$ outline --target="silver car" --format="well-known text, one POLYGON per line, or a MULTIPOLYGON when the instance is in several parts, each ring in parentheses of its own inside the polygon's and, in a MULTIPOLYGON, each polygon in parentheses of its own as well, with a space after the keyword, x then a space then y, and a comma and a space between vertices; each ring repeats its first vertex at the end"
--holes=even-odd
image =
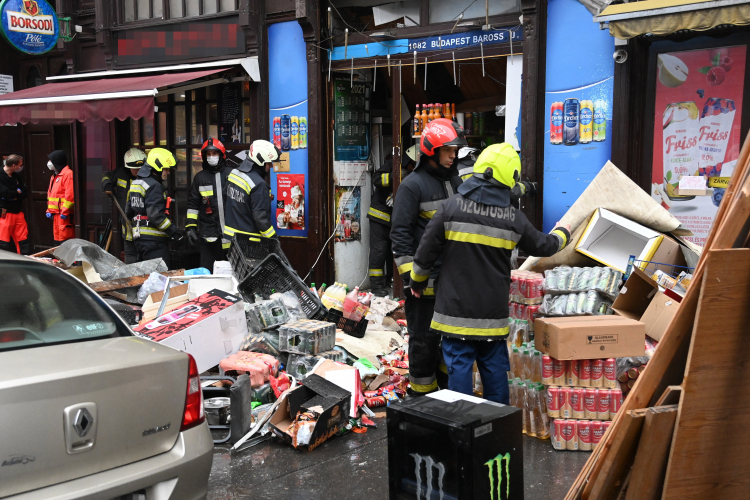
POLYGON ((204 416, 200 382, 195 361, 187 354, 134 336, 126 323, 89 288, 69 274, 50 265, 0 251, 0 498, 20 499, 184 500, 205 499, 214 446, 204 416))

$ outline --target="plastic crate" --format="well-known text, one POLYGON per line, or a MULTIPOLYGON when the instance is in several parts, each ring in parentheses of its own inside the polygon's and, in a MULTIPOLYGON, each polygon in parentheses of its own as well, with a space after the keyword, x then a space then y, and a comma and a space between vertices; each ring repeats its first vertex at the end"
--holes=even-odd
POLYGON ((264 259, 271 253, 277 254, 285 265, 292 267, 282 250, 279 241, 275 239, 250 237, 249 235, 236 234, 233 239, 228 256, 235 278, 240 282, 264 259))
POLYGON ((363 318, 359 322, 342 317, 344 315, 339 311, 334 309, 330 309, 327 314, 326 321, 337 324, 337 328, 350 335, 357 338, 364 338, 369 320, 363 318))
POLYGON ((238 286, 238 290, 247 302, 253 303, 256 294, 267 300, 272 293, 282 293, 288 291, 293 291, 299 300, 301 307, 308 319, 324 319, 327 311, 319 299, 299 277, 296 272, 286 265, 278 255, 271 253, 253 268, 238 286))

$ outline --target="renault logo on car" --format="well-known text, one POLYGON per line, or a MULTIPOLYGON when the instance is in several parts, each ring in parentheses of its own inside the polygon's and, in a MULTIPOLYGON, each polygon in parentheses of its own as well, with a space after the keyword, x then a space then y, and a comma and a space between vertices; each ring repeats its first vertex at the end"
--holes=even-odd
POLYGON ((89 431, 92 427, 94 420, 90 412, 85 408, 81 408, 83 409, 78 410, 74 419, 74 424, 73 426, 78 436, 82 438, 86 436, 89 431))

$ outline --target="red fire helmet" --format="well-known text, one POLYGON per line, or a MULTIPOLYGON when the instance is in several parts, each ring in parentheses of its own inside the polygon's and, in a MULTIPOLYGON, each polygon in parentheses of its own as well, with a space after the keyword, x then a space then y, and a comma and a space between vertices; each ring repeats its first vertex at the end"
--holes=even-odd
POLYGON ((468 145, 465 137, 463 128, 457 123, 445 118, 438 118, 427 124, 421 135, 420 149, 422 153, 429 156, 433 156, 437 148, 444 146, 451 146, 462 147, 468 145))

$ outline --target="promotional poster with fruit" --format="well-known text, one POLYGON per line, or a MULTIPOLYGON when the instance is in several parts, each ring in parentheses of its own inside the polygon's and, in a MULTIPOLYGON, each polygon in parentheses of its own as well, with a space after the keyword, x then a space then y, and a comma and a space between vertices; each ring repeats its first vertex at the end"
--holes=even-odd
POLYGON ((655 105, 652 186, 652 196, 673 214, 695 236, 688 238, 697 244, 703 245, 738 158, 742 139, 740 133, 746 57, 746 45, 658 54, 655 105), (682 176, 704 176, 708 188, 706 196, 680 196, 678 188, 682 176))

